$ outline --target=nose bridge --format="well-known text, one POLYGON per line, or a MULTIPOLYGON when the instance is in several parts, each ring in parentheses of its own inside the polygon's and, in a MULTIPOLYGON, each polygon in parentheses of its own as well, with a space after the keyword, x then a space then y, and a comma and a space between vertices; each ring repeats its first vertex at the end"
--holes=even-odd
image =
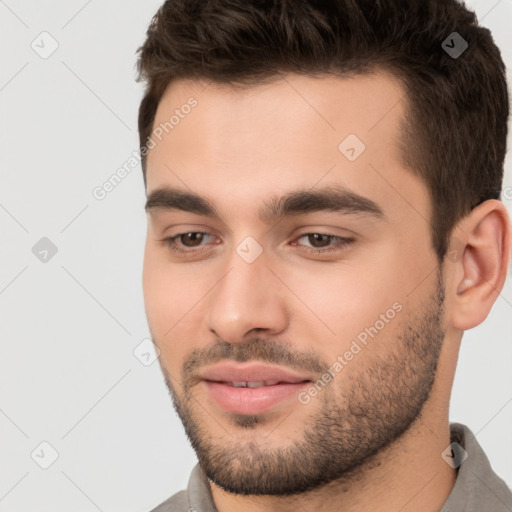
POLYGON ((276 333, 281 331, 286 327, 287 319, 286 308, 282 291, 276 278, 267 266, 269 262, 260 245, 250 237, 246 237, 234 250, 226 265, 226 271, 213 290, 210 299, 208 314, 208 327, 222 339, 232 343, 242 341, 247 332, 256 329, 262 329, 276 333))

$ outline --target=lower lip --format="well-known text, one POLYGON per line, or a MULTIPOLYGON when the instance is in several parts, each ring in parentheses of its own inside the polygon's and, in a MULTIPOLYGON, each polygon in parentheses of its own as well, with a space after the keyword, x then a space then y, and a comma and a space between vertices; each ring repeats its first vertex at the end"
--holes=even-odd
POLYGON ((310 381, 297 383, 283 383, 275 385, 252 388, 245 387, 241 388, 228 385, 223 383, 210 381, 203 381, 206 385, 210 396, 220 408, 228 412, 242 414, 260 414, 268 411, 283 401, 291 398, 295 398, 300 391, 312 383, 308 382, 310 381))

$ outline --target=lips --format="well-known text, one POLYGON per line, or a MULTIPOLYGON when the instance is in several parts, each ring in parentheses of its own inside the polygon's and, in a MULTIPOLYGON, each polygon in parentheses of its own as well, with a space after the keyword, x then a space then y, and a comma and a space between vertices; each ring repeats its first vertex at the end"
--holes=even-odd
POLYGON ((229 383, 257 382, 278 383, 296 383, 312 379, 311 375, 297 373, 290 369, 253 362, 241 363, 225 362, 205 369, 200 373, 200 377, 204 380, 229 383))
POLYGON ((223 411, 241 414, 258 414, 268 411, 285 402, 294 399, 299 392, 311 382, 312 376, 305 374, 300 374, 290 369, 253 362, 243 363, 226 362, 204 369, 199 373, 210 397, 223 411))

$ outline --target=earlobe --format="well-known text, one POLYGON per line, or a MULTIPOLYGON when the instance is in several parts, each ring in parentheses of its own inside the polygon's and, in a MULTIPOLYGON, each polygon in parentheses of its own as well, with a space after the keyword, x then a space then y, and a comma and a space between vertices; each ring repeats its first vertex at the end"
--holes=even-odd
POLYGON ((495 200, 488 200, 477 207, 462 221, 451 241, 451 247, 458 247, 459 257, 452 264, 452 273, 455 277, 454 288, 455 292, 452 298, 452 325, 457 328, 465 330, 475 327, 484 321, 503 287, 507 275, 510 258, 512 237, 510 219, 506 209, 501 201, 495 200))

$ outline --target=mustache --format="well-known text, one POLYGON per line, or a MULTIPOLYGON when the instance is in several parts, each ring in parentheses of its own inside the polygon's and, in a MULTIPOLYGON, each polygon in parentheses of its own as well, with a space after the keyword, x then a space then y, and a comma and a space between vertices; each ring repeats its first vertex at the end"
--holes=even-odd
POLYGON ((231 343, 221 340, 216 341, 213 345, 192 350, 185 360, 182 366, 182 384, 185 388, 194 384, 200 380, 196 373, 200 367, 213 364, 222 360, 230 360, 238 362, 258 361, 271 364, 283 366, 312 373, 323 374, 331 367, 311 350, 299 352, 292 349, 286 342, 259 338, 254 338, 247 342, 231 343))

